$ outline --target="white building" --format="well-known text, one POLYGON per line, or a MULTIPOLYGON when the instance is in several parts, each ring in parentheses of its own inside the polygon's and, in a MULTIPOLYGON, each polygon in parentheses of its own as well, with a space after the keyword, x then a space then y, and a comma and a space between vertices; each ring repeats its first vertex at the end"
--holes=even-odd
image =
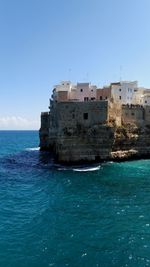
POLYGON ((137 93, 138 89, 138 86, 137 81, 130 82, 126 81, 121 81, 123 82, 111 83, 111 94, 114 101, 115 102, 121 104, 132 104, 135 97, 133 96, 137 93))
POLYGON ((71 90, 72 84, 70 81, 61 81, 62 82, 58 85, 55 85, 55 88, 53 88, 57 91, 55 92, 62 91, 68 91, 69 92, 71 90))
POLYGON ((61 101, 67 101, 69 98, 70 93, 73 85, 72 84, 70 81, 63 81, 59 84, 54 86, 53 91, 53 92, 52 96, 54 100, 61 101))
POLYGON ((137 105, 142 105, 142 98, 144 90, 144 88, 142 87, 138 87, 137 90, 135 90, 133 95, 132 104, 136 105, 139 104, 137 105))

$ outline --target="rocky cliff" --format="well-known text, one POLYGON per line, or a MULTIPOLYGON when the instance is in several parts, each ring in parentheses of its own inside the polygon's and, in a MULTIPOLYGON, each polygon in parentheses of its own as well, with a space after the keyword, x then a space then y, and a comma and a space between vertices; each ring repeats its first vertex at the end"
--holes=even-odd
POLYGON ((122 160, 144 158, 150 158, 150 129, 149 125, 146 125, 142 127, 138 127, 134 124, 129 123, 131 124, 127 124, 120 127, 116 127, 114 133, 114 142, 112 148, 111 156, 113 160, 122 160))
POLYGON ((63 162, 69 163, 70 162, 93 161, 108 160, 110 157, 110 153, 113 143, 114 130, 113 128, 106 125, 102 125, 100 126, 96 125, 92 127, 82 127, 80 124, 78 127, 70 129, 65 128, 61 133, 57 132, 57 139, 55 149, 55 154, 58 161, 63 162))
MULTIPOLYGON (((145 158, 150 158, 150 127, 146 126, 141 128, 133 124, 130 124, 118 127, 107 125, 96 125, 92 127, 84 127, 80 126, 72 128, 68 128, 66 127, 60 131, 58 130, 49 138, 47 134, 47 146, 41 147, 41 148, 51 151, 54 155, 55 159, 59 162, 69 163, 88 162, 96 162, 109 160, 120 161, 132 159, 145 158)), ((41 135, 41 141, 42 139, 42 133, 41 135)))
POLYGON ((59 162, 69 163, 88 162, 97 162, 109 160, 117 161, 142 158, 150 158, 150 120, 146 119, 140 113, 145 114, 145 111, 139 107, 124 107, 123 113, 118 113, 117 108, 115 114, 113 113, 114 109, 108 105, 107 101, 93 102, 79 102, 73 102, 53 103, 51 106, 50 112, 45 112, 41 114, 40 144, 41 150, 47 150, 53 153, 55 159, 59 162), (120 125, 116 124, 116 119, 117 115, 120 119, 120 125), (127 122, 131 116, 130 123, 127 122))

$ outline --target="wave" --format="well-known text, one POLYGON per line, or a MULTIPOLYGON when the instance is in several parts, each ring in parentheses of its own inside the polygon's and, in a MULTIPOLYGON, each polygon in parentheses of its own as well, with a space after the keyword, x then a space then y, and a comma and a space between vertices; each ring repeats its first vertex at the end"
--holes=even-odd
POLYGON ((90 166, 84 167, 86 166, 82 167, 82 166, 77 167, 73 166, 75 167, 71 166, 73 167, 70 166, 70 167, 55 165, 56 169, 59 171, 70 171, 83 172, 96 171, 100 169, 101 168, 100 164, 99 166, 88 167, 90 166))
POLYGON ((100 166, 96 166, 98 167, 92 167, 78 168, 74 168, 73 171, 79 172, 83 172, 96 171, 100 169, 100 166))
POLYGON ((40 149, 40 147, 35 147, 33 148, 27 148, 24 150, 29 151, 39 151, 40 149))

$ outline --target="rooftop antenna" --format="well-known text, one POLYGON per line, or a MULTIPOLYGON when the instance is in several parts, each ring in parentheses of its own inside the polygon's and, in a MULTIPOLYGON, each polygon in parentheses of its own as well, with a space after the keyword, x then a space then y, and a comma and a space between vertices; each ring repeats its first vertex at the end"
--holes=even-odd
POLYGON ((120 83, 122 80, 122 66, 120 64, 120 83))
POLYGON ((69 82, 71 79, 71 73, 72 69, 70 67, 68 70, 68 74, 69 82))
POLYGON ((86 72, 83 77, 83 82, 88 82, 89 78, 89 74, 90 73, 86 72))
POLYGON ((82 77, 82 81, 85 82, 86 80, 85 72, 82 77))
POLYGON ((86 79, 88 83, 89 81, 89 73, 87 71, 86 75, 86 79))

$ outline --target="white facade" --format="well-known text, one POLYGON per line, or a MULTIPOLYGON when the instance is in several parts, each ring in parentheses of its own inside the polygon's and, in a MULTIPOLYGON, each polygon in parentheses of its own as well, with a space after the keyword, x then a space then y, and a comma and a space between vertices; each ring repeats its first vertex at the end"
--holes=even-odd
POLYGON ((143 87, 138 87, 137 81, 132 81, 134 82, 126 82, 114 83, 111 85, 112 91, 112 95, 114 102, 122 104, 145 105, 150 105, 150 89, 147 89, 143 87))
POLYGON ((77 92, 76 94, 77 88, 77 86, 76 85, 72 85, 71 89, 69 93, 69 97, 68 95, 69 100, 73 100, 71 101, 75 100, 73 101, 78 101, 77 96, 77 92))
POLYGON ((62 81, 59 85, 55 85, 53 89, 53 99, 56 100, 57 100, 58 94, 58 92, 68 92, 68 96, 71 91, 72 85, 73 84, 69 81, 62 81))
POLYGON ((142 87, 138 87, 137 90, 134 91, 133 97, 132 104, 136 105, 139 104, 137 105, 142 105, 142 98, 144 90, 144 88, 142 87))
POLYGON ((71 90, 72 84, 70 81, 62 81, 59 85, 55 85, 54 90, 55 88, 56 92, 61 91, 68 91, 69 92, 71 90))
POLYGON ((141 98, 143 100, 141 101, 143 106, 150 106, 150 89, 146 89, 144 88, 143 94, 141 98))
POLYGON ((112 97, 114 101, 114 102, 122 104, 132 104, 133 102, 134 96, 137 92, 138 90, 138 86, 137 81, 130 82, 124 81, 125 82, 112 83, 111 86, 112 90, 111 91, 112 97))

